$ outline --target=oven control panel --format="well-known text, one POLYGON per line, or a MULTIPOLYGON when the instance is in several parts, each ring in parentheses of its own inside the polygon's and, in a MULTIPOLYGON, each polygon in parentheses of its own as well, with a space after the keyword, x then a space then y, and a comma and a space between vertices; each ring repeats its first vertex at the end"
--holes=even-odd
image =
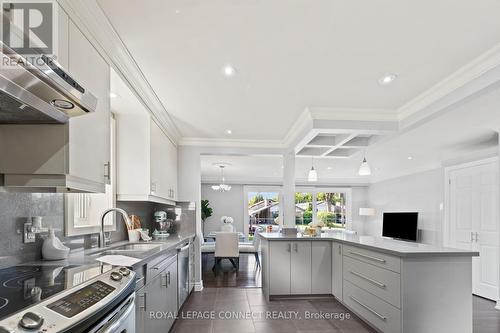
POLYGON ((48 305, 47 307, 52 310, 68 318, 70 318, 80 313, 105 298, 117 288, 115 288, 101 281, 96 281, 89 285, 48 305))
POLYGON ((110 306, 115 303, 116 300, 128 297, 134 291, 135 285, 135 273, 124 267, 114 269, 86 282, 71 288, 0 321, 0 333, 21 332, 41 332, 45 333, 56 332, 60 332, 81 322, 91 316, 104 310, 108 311, 110 306))

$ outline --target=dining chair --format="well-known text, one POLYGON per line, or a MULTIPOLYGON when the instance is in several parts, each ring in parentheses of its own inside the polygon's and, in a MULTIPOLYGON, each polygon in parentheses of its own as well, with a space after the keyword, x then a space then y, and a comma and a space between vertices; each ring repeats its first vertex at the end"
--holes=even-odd
POLYGON ((259 255, 260 251, 260 237, 259 232, 263 231, 262 230, 256 229, 254 233, 254 237, 252 242, 240 242, 238 248, 239 246, 239 252, 242 253, 254 254, 257 265, 257 267, 260 267, 260 259, 259 255))
POLYGON ((215 244, 214 266, 213 269, 217 274, 217 269, 220 263, 223 259, 227 259, 231 261, 232 264, 238 273, 239 267, 239 258, 238 237, 238 233, 234 232, 218 232, 215 244))
POLYGON ((215 251, 215 242, 206 242, 204 237, 202 233, 198 231, 197 236, 201 242, 200 247, 202 255, 206 253, 214 253, 215 251))

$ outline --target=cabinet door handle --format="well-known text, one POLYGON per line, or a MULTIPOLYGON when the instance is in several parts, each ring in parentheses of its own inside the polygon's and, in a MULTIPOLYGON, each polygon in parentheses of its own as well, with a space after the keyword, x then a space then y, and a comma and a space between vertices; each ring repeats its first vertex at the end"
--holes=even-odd
POLYGON ((339 243, 338 248, 338 254, 341 255, 341 246, 339 243))
POLYGON ((479 239, 479 235, 476 231, 475 236, 475 242, 477 243, 479 239))
POLYGON ((471 238, 470 239, 471 243, 474 242, 474 234, 471 230, 471 238))
POLYGON ((167 274, 168 281, 167 284, 168 285, 172 284, 171 283, 171 277, 170 270, 167 274))
POLYGON ((349 251, 349 253, 355 255, 371 260, 384 263, 387 261, 384 259, 379 258, 367 255, 366 255, 362 253, 351 251, 349 251))
POLYGON ((111 164, 109 160, 108 162, 104 164, 104 176, 106 180, 110 180, 111 176, 111 164))
POLYGON ((364 304, 354 297, 352 296, 350 296, 350 298, 361 306, 369 311, 375 315, 380 319, 384 321, 386 321, 387 318, 384 316, 380 314, 374 310, 370 307, 364 304))
POLYGON ((298 252, 298 244, 296 243, 295 242, 294 247, 295 252, 298 252))
POLYGON ((291 243, 288 243, 288 246, 287 251, 290 252, 291 252, 291 243))
POLYGON ((350 273, 363 279, 381 288, 386 288, 386 285, 368 277, 360 273, 354 271, 350 271, 350 273))
POLYGON ((143 305, 138 307, 141 309, 145 309, 143 310, 146 311, 146 302, 147 298, 146 294, 148 293, 144 292, 141 296, 140 294, 139 297, 144 299, 143 305))

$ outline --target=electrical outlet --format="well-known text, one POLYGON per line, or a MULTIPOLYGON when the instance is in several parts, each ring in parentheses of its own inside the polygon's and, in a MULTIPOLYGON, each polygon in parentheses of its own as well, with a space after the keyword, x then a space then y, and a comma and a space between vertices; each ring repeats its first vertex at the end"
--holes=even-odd
POLYGON ((36 233, 34 232, 32 223, 25 223, 24 225, 23 242, 26 243, 34 243, 36 240, 36 233))

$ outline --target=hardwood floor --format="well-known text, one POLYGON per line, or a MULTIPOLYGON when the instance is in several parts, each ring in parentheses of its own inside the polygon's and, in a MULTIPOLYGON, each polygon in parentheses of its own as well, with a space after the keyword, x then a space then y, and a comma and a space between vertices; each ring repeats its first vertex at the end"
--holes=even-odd
POLYGON ((220 265, 216 275, 212 269, 214 262, 214 258, 213 254, 204 254, 202 262, 202 273, 203 283, 205 288, 235 287, 244 288, 250 288, 261 287, 261 269, 257 265, 255 258, 253 254, 240 254, 240 268, 237 273, 229 260, 223 260, 220 265))
POLYGON ((473 298, 473 333, 496 333, 500 332, 500 311, 494 309, 495 302, 479 297, 475 296, 473 298))

